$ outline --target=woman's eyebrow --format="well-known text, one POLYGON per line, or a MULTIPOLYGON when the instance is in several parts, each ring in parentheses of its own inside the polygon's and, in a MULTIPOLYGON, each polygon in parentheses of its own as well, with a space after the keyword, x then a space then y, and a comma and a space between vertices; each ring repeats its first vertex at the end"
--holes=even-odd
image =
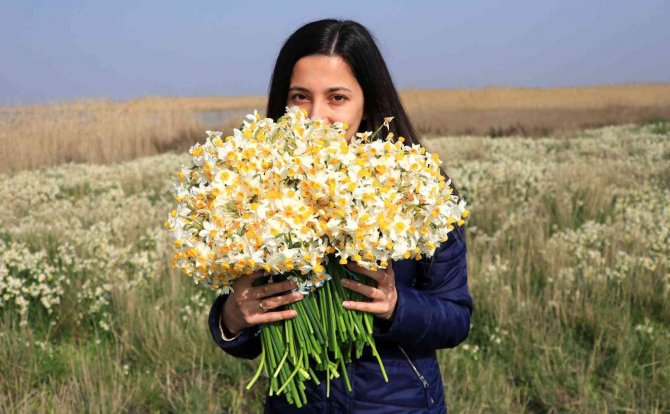
MULTIPOLYGON (((346 87, 342 86, 334 86, 336 87, 332 87, 325 90, 326 93, 330 93, 342 90, 347 92, 352 93, 352 90, 346 87)), ((295 91, 306 92, 311 92, 307 88, 300 86, 292 86, 289 88, 289 92, 295 91)))

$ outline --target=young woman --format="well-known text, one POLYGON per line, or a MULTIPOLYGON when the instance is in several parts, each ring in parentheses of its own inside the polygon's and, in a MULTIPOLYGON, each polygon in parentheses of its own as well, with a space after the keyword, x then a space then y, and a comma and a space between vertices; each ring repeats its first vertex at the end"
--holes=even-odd
MULTIPOLYGON (((331 381, 330 398, 326 398, 325 380, 318 386, 311 382, 306 391, 308 404, 299 410, 285 401, 284 397, 267 397, 265 412, 354 413, 412 412, 441 413, 446 412, 443 384, 436 357, 436 349, 455 347, 468 336, 473 303, 467 285, 466 249, 463 229, 457 228, 448 240, 440 245, 432 259, 397 261, 387 268, 374 272, 352 264, 347 265, 352 270, 375 279, 379 287, 374 288, 351 281, 343 281, 344 286, 370 298, 370 302, 343 302, 343 307, 373 314, 375 341, 389 378, 389 383, 384 381, 376 361, 369 351, 347 367, 353 390, 348 392, 342 380, 331 381)), ((340 121, 349 123, 348 140, 358 131, 373 130, 382 125, 385 117, 392 116, 391 131, 411 144, 420 142, 401 104, 384 61, 369 31, 354 21, 320 20, 305 25, 290 36, 280 51, 272 77, 267 107, 267 116, 276 119, 283 115, 286 107, 295 105, 305 108, 312 118, 318 117, 330 122, 340 121)), ((281 310, 282 306, 302 299, 290 281, 255 287, 251 284, 260 273, 234 281, 234 293, 217 298, 210 311, 209 326, 215 341, 225 351, 234 357, 253 359, 261 353, 259 324, 295 317, 295 311, 281 310)))

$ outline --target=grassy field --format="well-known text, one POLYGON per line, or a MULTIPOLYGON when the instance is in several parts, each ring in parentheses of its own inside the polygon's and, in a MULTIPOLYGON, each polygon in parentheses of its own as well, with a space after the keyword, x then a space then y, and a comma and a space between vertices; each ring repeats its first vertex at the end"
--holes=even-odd
MULTIPOLYGON (((428 148, 438 152, 473 212, 468 227, 469 284, 476 304, 471 335, 461 347, 439 352, 448 404, 452 412, 670 412, 670 207, 670 123, 650 122, 578 132, 562 137, 496 139, 473 136, 434 137, 425 141, 428 148)), ((207 330, 206 315, 214 296, 168 268, 169 236, 161 226, 173 204, 171 186, 177 167, 186 160, 184 154, 166 153, 108 165, 71 164, 0 175, 0 196, 4 201, 0 227, 0 412, 258 412, 262 404, 264 381, 248 393, 242 389, 252 375, 255 363, 231 358, 218 349, 207 330)), ((106 162, 119 161, 111 148, 106 162)), ((92 145, 90 155, 108 150, 92 145)), ((74 148, 86 138, 72 136, 74 148)), ((41 162, 52 163, 58 159, 44 156, 41 162)), ((17 155, 7 151, 3 162, 17 155)), ((5 136, 1 149, 11 141, 5 136)))
MULTIPOLYGON (((0 173, 60 164, 65 162, 114 163, 173 150, 184 150, 203 138, 205 129, 227 130, 239 125, 242 116, 255 108, 264 113, 264 97, 200 97, 196 98, 146 98, 124 102, 96 101, 65 103, 27 107, 0 108, 0 173)), ((426 136, 436 136, 470 134, 495 137, 506 136, 556 136, 569 135, 585 128, 658 120, 670 120, 670 84, 631 84, 584 87, 548 88, 490 88, 471 90, 409 90, 401 92, 401 98, 418 130, 426 136)))

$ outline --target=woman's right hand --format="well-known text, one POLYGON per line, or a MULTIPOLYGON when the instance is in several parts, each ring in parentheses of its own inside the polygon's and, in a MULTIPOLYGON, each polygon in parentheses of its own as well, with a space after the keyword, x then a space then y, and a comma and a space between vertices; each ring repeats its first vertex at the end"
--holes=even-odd
POLYGON ((301 300, 303 296, 300 292, 290 292, 297 286, 296 282, 290 280, 258 286, 252 286, 255 280, 265 275, 265 272, 256 272, 248 276, 243 276, 233 282, 233 291, 225 302, 223 310, 223 322, 230 333, 236 335, 244 329, 255 325, 293 318, 298 314, 295 310, 272 311, 272 309, 301 300), (283 292, 283 294, 274 296, 283 292))

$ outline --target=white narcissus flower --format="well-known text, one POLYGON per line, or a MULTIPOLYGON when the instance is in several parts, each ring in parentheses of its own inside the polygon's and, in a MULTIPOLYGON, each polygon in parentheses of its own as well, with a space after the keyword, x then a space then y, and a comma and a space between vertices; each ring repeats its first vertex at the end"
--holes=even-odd
MULTIPOLYGON (((392 142, 393 135, 389 133, 385 140, 374 139, 376 135, 369 132, 357 133, 351 143, 345 141, 347 125, 308 118, 306 111, 293 107, 276 122, 255 112, 246 116, 241 127, 225 138, 222 132, 208 131, 207 142, 191 147, 191 165, 181 169, 175 191, 179 207, 173 211, 166 224, 175 239, 175 265, 203 285, 218 288, 245 274, 260 270, 276 274, 294 270, 306 275, 302 286, 318 286, 324 282, 323 267, 327 251, 335 251, 340 257, 352 259, 369 268, 376 268, 390 259, 417 257, 419 252, 429 254, 466 212, 464 203, 448 195, 449 183, 445 184, 439 174, 439 159, 417 145, 405 146, 400 142, 392 142)), ((392 117, 387 117, 383 126, 388 127, 392 117)))
POLYGON ((204 239, 207 244, 212 243, 218 234, 219 229, 218 226, 209 221, 203 221, 203 229, 197 234, 204 239))

